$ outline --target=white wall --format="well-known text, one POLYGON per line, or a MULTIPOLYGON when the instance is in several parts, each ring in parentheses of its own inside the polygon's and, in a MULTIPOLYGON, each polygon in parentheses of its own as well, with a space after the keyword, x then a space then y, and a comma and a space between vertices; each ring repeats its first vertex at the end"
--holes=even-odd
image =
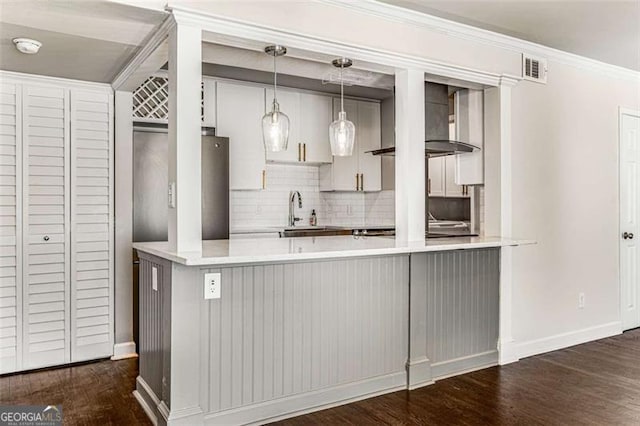
POLYGON ((555 62, 550 62, 548 85, 523 82, 514 87, 512 100, 513 164, 513 235, 535 239, 539 244, 514 250, 513 280, 514 286, 514 339, 521 343, 523 356, 533 348, 524 343, 586 329, 596 328, 619 321, 618 241, 618 106, 640 109, 640 83, 627 82, 555 62), (578 295, 585 292, 586 302, 584 310, 578 309, 578 295))
MULTIPOLYGON (((513 236, 537 239, 538 245, 514 249, 513 281, 514 307, 514 336, 525 352, 550 350, 544 339, 567 344, 577 339, 552 338, 562 334, 595 337, 598 333, 579 334, 584 328, 616 332, 615 323, 619 321, 618 282, 618 262, 617 109, 620 105, 640 109, 640 80, 618 79, 619 71, 607 75, 606 67, 581 64, 590 69, 600 68, 599 73, 567 64, 582 62, 568 55, 565 62, 550 60, 548 85, 522 82, 513 89, 513 236), (577 310, 578 291, 586 292, 585 310, 577 310)), ((344 43, 401 53, 485 71, 520 75, 521 54, 519 50, 480 42, 471 37, 458 37, 380 15, 371 16, 350 8, 316 2, 271 1, 209 2, 171 0, 168 5, 179 4, 233 19, 257 23, 266 27, 301 33, 336 42, 336 55, 341 54, 339 44, 344 43)))

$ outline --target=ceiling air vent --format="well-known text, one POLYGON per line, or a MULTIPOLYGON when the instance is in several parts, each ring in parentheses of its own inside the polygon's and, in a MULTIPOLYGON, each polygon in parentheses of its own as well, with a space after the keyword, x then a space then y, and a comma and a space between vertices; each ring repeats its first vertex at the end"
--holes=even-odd
POLYGON ((547 79, 547 63, 546 59, 540 58, 535 57, 523 54, 523 59, 522 63, 523 69, 523 79, 542 83, 546 83, 547 79))

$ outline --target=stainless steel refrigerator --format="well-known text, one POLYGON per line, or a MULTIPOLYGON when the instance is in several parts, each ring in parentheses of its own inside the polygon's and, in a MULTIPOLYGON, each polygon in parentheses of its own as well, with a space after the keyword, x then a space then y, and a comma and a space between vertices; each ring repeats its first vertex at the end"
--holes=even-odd
MULTIPOLYGON (((168 237, 168 134, 166 125, 152 125, 139 123, 134 126, 133 151, 133 242, 167 241, 168 237)), ((216 137, 214 128, 203 128, 202 147, 202 240, 229 239, 229 138, 216 137)))

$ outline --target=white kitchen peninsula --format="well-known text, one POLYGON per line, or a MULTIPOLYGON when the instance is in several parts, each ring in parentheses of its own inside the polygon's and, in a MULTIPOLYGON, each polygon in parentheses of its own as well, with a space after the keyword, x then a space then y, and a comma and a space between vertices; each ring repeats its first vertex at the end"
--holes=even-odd
POLYGON ((165 243, 136 243, 140 258, 140 374, 137 380, 136 397, 158 423, 219 424, 263 423, 321 407, 430 383, 436 378, 497 364, 500 248, 527 243, 496 238, 466 237, 407 244, 390 237, 338 237, 274 238, 204 241, 201 253, 176 253, 165 243), (205 299, 205 274, 219 273, 219 298, 205 299))

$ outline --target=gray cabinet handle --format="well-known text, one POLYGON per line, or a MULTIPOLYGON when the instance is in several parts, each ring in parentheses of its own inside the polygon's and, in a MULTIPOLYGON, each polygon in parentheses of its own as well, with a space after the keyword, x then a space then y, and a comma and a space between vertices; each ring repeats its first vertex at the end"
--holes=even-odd
POLYGON ((49 239, 49 236, 44 236, 44 241, 49 241, 50 237, 49 239))

